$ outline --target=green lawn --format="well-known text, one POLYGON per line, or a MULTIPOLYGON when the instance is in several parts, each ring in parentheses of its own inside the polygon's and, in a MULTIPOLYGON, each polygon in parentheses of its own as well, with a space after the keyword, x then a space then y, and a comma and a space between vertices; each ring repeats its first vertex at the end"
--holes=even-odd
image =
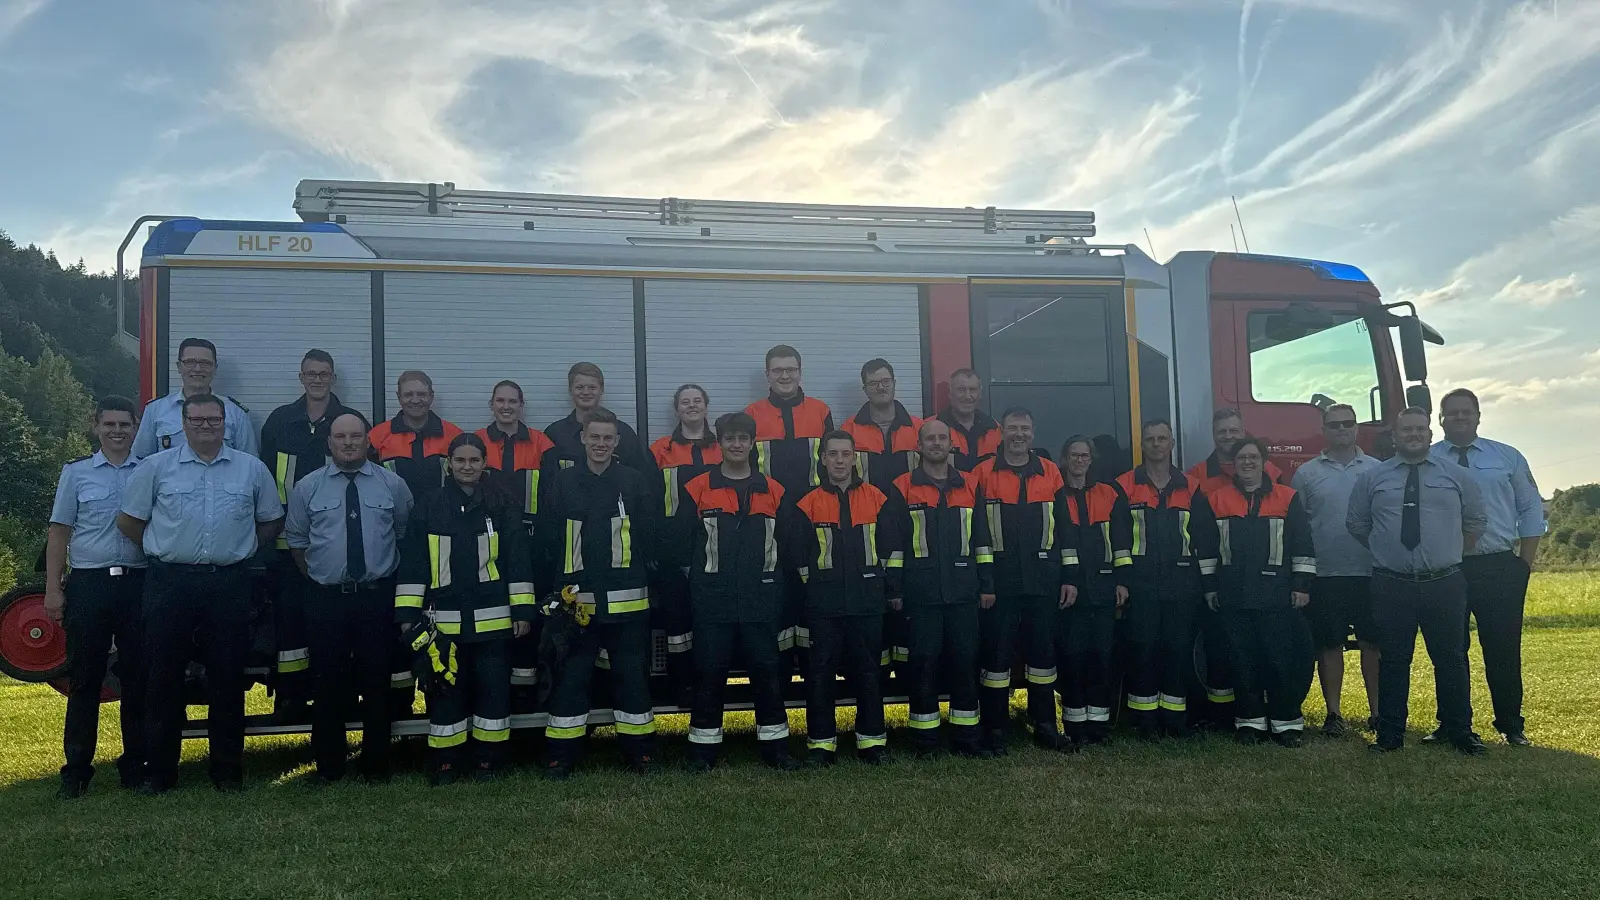
MULTIPOLYGON (((0 851, 0 897, 450 898, 723 897, 895 898, 1012 897, 1594 898, 1600 895, 1600 573, 1563 573, 1535 579, 1526 644, 1528 731, 1541 748, 1514 752, 1493 736, 1478 663, 1474 709, 1492 752, 1472 759, 1411 741, 1403 753, 1374 759, 1359 738, 1309 741, 1304 749, 1240 748, 1223 739, 1150 747, 1129 740, 1069 758, 1018 745, 1004 761, 899 761, 878 771, 843 761, 833 772, 776 775, 754 765, 748 732, 736 739, 743 762, 700 779, 675 771, 642 781, 613 770, 608 739, 598 741, 603 764, 568 784, 549 785, 529 775, 435 791, 411 775, 383 788, 343 785, 319 790, 308 785, 304 739, 251 739, 248 793, 222 797, 205 788, 202 743, 187 746, 184 790, 147 800, 116 791, 114 770, 103 770, 89 798, 69 805, 53 800, 63 701, 50 689, 0 681, 0 817, 8 826, 0 851)), ((1432 679, 1420 664, 1411 706, 1414 724, 1432 726, 1432 679)), ((1344 705, 1351 720, 1365 717, 1365 702, 1352 655, 1344 705)), ((686 725, 681 719, 664 723, 676 746, 686 725)))

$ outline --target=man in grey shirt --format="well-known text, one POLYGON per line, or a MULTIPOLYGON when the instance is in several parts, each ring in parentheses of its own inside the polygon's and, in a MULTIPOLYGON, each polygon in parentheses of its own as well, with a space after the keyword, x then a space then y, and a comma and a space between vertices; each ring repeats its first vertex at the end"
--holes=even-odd
POLYGON ((319 778, 333 782, 343 776, 346 749, 344 701, 352 685, 362 696, 363 737, 359 771, 368 782, 381 782, 388 778, 390 652, 394 639, 394 574, 398 566, 398 540, 404 534, 414 500, 403 478, 368 460, 368 423, 359 413, 347 410, 329 424, 328 450, 331 462, 301 479, 290 493, 285 534, 293 559, 311 581, 305 609, 313 667, 314 700, 312 742, 319 778))
POLYGON ((1466 607, 1466 582, 1460 570, 1461 559, 1483 533, 1487 520, 1479 488, 1465 472, 1430 458, 1431 418, 1427 411, 1413 406, 1397 416, 1395 429, 1399 455, 1361 475, 1352 491, 1346 523, 1349 533, 1371 551, 1374 567, 1372 583, 1375 621, 1380 649, 1379 719, 1375 753, 1401 750, 1407 716, 1411 666, 1417 630, 1422 632, 1435 673, 1439 717, 1447 739, 1464 754, 1485 753, 1485 747, 1471 730, 1471 705, 1461 623, 1466 607))

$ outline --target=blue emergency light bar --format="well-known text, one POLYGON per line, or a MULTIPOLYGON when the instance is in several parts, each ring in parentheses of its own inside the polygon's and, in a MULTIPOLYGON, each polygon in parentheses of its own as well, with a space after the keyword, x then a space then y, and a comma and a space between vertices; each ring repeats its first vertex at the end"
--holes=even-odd
POLYGON ((273 232, 290 233, 343 233, 344 229, 334 222, 287 222, 240 220, 207 220, 196 218, 178 218, 159 223, 152 231, 143 248, 142 256, 146 257, 183 254, 198 233, 209 231, 273 232))
POLYGON ((1372 283, 1370 278, 1358 267, 1349 264, 1318 260, 1258 254, 1238 254, 1239 258, 1248 260, 1283 263, 1295 265, 1310 269, 1322 279, 1347 282, 1372 283))

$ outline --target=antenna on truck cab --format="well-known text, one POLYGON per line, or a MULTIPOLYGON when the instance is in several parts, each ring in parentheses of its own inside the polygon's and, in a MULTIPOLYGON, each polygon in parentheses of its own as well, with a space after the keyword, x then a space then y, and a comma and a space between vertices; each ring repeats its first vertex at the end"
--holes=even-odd
POLYGON ((1095 235, 1094 212, 961 207, 897 207, 666 198, 638 198, 463 190, 450 183, 422 183, 304 180, 297 185, 294 209, 303 221, 436 221, 443 224, 513 227, 529 230, 554 226, 575 229, 635 231, 652 226, 698 230, 699 236, 741 234, 817 236, 819 232, 862 231, 873 241, 881 231, 924 239, 957 239, 961 242, 1042 244, 1053 239, 1082 241, 1095 235))

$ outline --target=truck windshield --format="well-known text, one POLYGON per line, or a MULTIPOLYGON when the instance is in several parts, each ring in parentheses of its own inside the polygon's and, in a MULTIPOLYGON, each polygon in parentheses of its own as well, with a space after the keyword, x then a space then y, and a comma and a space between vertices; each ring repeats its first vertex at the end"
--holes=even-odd
POLYGON ((1312 312, 1293 309, 1283 311, 1253 312, 1248 316, 1249 360, 1252 398, 1259 402, 1309 403, 1323 409, 1334 404, 1349 404, 1363 421, 1375 421, 1381 417, 1380 382, 1373 345, 1367 322, 1355 314, 1312 312))

